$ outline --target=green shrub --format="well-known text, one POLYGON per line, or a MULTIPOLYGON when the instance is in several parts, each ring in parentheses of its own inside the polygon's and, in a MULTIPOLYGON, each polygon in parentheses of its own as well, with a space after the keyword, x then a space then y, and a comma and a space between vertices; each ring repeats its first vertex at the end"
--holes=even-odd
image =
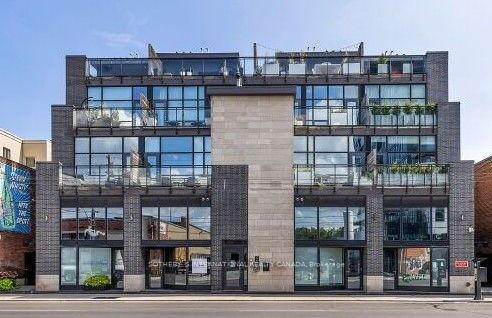
POLYGON ((11 278, 3 277, 5 278, 0 278, 0 292, 6 292, 11 291, 15 289, 16 285, 15 279, 11 278))
POLYGON ((111 281, 109 277, 105 275, 101 275, 99 274, 97 275, 92 275, 85 279, 84 284, 86 286, 92 289, 102 289, 108 287, 111 283, 111 281))

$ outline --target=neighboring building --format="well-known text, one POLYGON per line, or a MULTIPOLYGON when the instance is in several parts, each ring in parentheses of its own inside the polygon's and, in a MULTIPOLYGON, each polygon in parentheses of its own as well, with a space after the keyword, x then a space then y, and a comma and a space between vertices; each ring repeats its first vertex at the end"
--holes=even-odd
POLYGON ((51 161, 51 141, 47 140, 34 140, 22 139, 5 130, 0 129, 0 147, 2 151, 0 155, 6 159, 25 165, 34 169, 37 161, 51 161))
POLYGON ((486 258, 481 264, 482 266, 487 267, 487 283, 492 285, 492 157, 489 157, 475 164, 475 222, 476 226, 475 233, 475 252, 477 257, 482 258, 486 258))
POLYGON ((0 272, 13 272, 17 274, 19 284, 25 284, 34 285, 35 269, 35 260, 34 251, 35 247, 34 230, 34 183, 35 173, 33 169, 38 161, 51 161, 51 145, 49 141, 43 140, 24 140, 0 128, 0 147, 2 151, 0 158, 0 272))
POLYGON ((37 290, 80 289, 89 275, 100 272, 111 277, 113 286, 129 292, 156 289, 269 292, 356 290, 375 293, 397 290, 443 291, 453 293, 471 293, 473 288, 474 205, 473 162, 460 160, 460 103, 448 101, 448 52, 429 52, 424 55, 364 56, 362 44, 357 51, 277 53, 274 57, 243 58, 237 53, 156 53, 150 45, 148 59, 88 58, 82 55, 66 57, 66 104, 52 106, 53 162, 39 164, 37 186, 37 290))

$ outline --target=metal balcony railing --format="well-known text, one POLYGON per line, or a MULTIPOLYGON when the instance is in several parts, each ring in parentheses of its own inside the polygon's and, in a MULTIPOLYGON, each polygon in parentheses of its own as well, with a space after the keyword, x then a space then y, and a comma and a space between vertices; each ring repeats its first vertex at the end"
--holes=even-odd
POLYGON ((70 167, 66 166, 62 166, 60 184, 62 188, 69 188, 98 187, 103 188, 126 187, 150 187, 207 188, 210 186, 211 170, 211 166, 152 166, 148 167, 103 165, 79 166, 70 167))
POLYGON ((323 165, 294 165, 294 181, 296 186, 318 187, 333 186, 349 186, 354 187, 373 186, 390 188, 397 187, 442 187, 447 188, 449 184, 448 165, 426 165, 422 164, 394 165, 389 166, 385 165, 367 166, 333 164, 327 164, 323 165))
POLYGON ((205 127, 210 125, 210 110, 207 108, 155 108, 151 109, 133 108, 117 108, 113 107, 109 108, 74 108, 74 128, 101 128, 105 127, 118 128, 149 127, 153 128, 166 127, 205 127))
POLYGON ((382 127, 433 127, 437 126, 437 107, 416 106, 403 110, 398 106, 336 106, 317 106, 313 107, 294 107, 294 124, 297 126, 335 126, 350 127, 359 126, 382 127))
POLYGON ((379 56, 352 57, 348 56, 329 56, 305 57, 301 54, 290 57, 277 56, 273 57, 261 57, 217 58, 88 58, 86 65, 86 77, 141 76, 235 76, 239 74, 245 76, 355 76, 363 75, 368 76, 410 76, 414 74, 425 74, 425 55, 388 56, 386 62, 381 62, 379 56))

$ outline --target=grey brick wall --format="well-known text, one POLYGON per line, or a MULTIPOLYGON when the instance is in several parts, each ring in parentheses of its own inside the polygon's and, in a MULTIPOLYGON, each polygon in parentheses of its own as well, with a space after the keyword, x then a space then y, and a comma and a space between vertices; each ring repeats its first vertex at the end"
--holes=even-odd
POLYGON ((86 86, 85 82, 85 78, 86 56, 82 55, 70 55, 66 57, 66 103, 67 105, 79 107, 82 102, 87 96, 86 86))
POLYGON ((378 190, 374 190, 371 194, 367 195, 366 200, 366 247, 364 250, 364 275, 373 276, 379 276, 383 274, 383 198, 383 194, 378 190))
MULTIPOLYGON (((222 249, 224 240, 241 240, 246 241, 248 234, 248 167, 244 165, 221 165, 212 167, 211 200, 211 262, 217 264, 222 261, 222 249)), ((222 288, 222 267, 217 266, 213 266, 211 270, 211 287, 212 291, 220 291, 222 288)))
POLYGON ((145 268, 143 252, 141 246, 141 211, 140 196, 137 189, 130 189, 125 192, 123 208, 124 212, 124 267, 125 275, 141 275, 145 274, 145 268))
POLYGON ((461 158, 460 135, 460 102, 450 102, 448 103, 442 103, 438 105, 438 129, 437 140, 438 162, 441 163, 446 163, 459 162, 461 158))
POLYGON ((59 242, 60 238, 60 211, 59 188, 59 164, 51 162, 38 162, 36 166, 36 275, 59 275, 59 270, 60 262, 59 260, 60 246, 59 242))
POLYGON ((53 162, 60 163, 65 166, 74 166, 74 140, 73 117, 73 107, 64 105, 53 105, 52 108, 52 158, 53 162))
POLYGON ((469 232, 469 228, 474 226, 474 161, 463 161, 461 162, 452 164, 450 168, 450 178, 449 213, 450 261, 450 276, 468 276, 473 275, 473 270, 472 266, 466 269, 459 269, 454 267, 455 260, 468 260, 470 263, 474 256, 474 234, 469 232))
POLYGON ((440 52, 428 52, 426 55, 427 88, 427 97, 429 101, 435 102, 439 104, 448 102, 448 52, 444 51, 440 52))

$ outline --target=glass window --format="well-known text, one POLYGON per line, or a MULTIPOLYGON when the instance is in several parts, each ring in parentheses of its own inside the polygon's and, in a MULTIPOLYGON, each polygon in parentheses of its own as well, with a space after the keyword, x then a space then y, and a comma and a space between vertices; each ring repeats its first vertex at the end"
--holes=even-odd
POLYGON ((210 240, 210 207, 189 207, 189 240, 210 240))
POLYGON ((440 208, 432 208, 432 235, 434 240, 446 240, 448 237, 448 225, 447 208, 443 207, 438 207, 440 208))
POLYGON ((426 97, 425 90, 425 85, 420 85, 420 84, 418 85, 413 85, 411 86, 412 92, 412 99, 420 98, 423 99, 426 97))
POLYGON ((401 213, 402 231, 402 240, 430 240, 430 208, 404 208, 401 213))
POLYGON ((320 247, 320 286, 342 286, 344 283, 344 265, 343 248, 334 248, 320 247))
POLYGON ((166 100, 167 98, 167 87, 160 87, 154 86, 153 89, 153 99, 156 100, 166 100))
POLYGON ((316 165, 330 164, 335 164, 346 165, 348 162, 348 154, 346 153, 316 153, 315 158, 316 165))
POLYGON ((379 99, 379 85, 366 85, 365 88, 366 94, 369 99, 379 99))
POLYGON ((420 139, 420 151, 423 152, 435 152, 436 150, 436 143, 435 136, 421 136, 420 139))
POLYGON ((210 247, 189 247, 189 255, 188 278, 188 285, 198 285, 202 286, 203 285, 207 286, 210 285, 210 258, 211 260, 210 251, 210 247))
POLYGON ((314 96, 313 94, 313 99, 326 99, 328 98, 327 93, 327 87, 325 86, 314 86, 313 88, 314 96))
POLYGON ((79 285, 84 284, 85 280, 89 277, 93 275, 105 275, 109 278, 111 278, 111 248, 92 248, 80 247, 79 250, 79 285))
POLYGON ((302 152, 306 152, 307 150, 307 140, 306 136, 294 136, 294 151, 302 152))
POLYGON ((91 138, 91 152, 94 153, 121 153, 122 151, 122 138, 118 137, 95 137, 91 138))
POLYGON ((132 88, 130 87, 103 87, 103 99, 106 100, 132 100, 132 88))
POLYGON ((173 100, 182 100, 182 87, 180 86, 175 87, 171 86, 169 87, 168 88, 168 99, 173 100))
POLYGON ((320 239, 324 240, 337 239, 345 239, 345 223, 346 207, 319 207, 319 235, 320 239))
POLYGON ((65 240, 76 240, 77 238, 77 217, 76 208, 62 208, 61 211, 61 238, 65 240))
POLYGON ((354 99, 358 99, 359 97, 359 90, 358 86, 354 85, 352 86, 344 86, 344 96, 347 100, 347 98, 354 99))
POLYGON ((315 139, 315 148, 316 146, 315 152, 346 152, 348 148, 347 143, 347 137, 343 136, 317 136, 315 139))
POLYGON ((437 287, 448 287, 448 248, 432 248, 432 286, 437 287))
POLYGON ((391 152, 419 152, 419 137, 417 136, 388 136, 388 151, 391 152))
POLYGON ((160 207, 160 215, 159 238, 161 240, 187 240, 187 207, 160 207))
POLYGON ((211 138, 210 136, 206 136, 204 137, 205 147, 205 151, 207 152, 211 152, 211 138))
POLYGON ((399 240, 400 238, 400 215, 399 211, 390 211, 386 210, 384 216, 385 229, 384 230, 384 239, 387 240, 399 240))
POLYGON ((138 152, 138 142, 139 138, 137 137, 124 137, 124 152, 128 153, 133 152, 139 153, 138 152))
POLYGON ((88 87, 88 98, 94 100, 102 100, 101 89, 101 87, 88 87))
POLYGON ((318 252, 316 247, 296 247, 295 250, 295 285, 318 285, 318 256, 318 252))
POLYGON ((161 158, 161 164, 163 165, 178 166, 185 166, 190 165, 190 167, 193 163, 193 157, 191 153, 190 154, 182 153, 179 153, 175 154, 163 154, 161 158))
POLYGON ((195 86, 185 86, 184 89, 184 99, 196 99, 198 98, 197 93, 197 87, 195 86))
POLYGON ((87 137, 76 137, 75 140, 75 153, 89 153, 89 143, 90 139, 87 137))
POLYGON ((133 87, 133 100, 139 101, 141 97, 147 97, 147 87, 133 87))
POLYGON ((76 247, 61 247, 61 266, 60 285, 76 285, 77 271, 77 251, 76 247))
POLYGON ((361 207, 349 207, 348 212, 347 219, 348 217, 347 232, 348 236, 347 237, 348 240, 365 240, 365 208, 361 207))
POLYGON ((145 152, 149 153, 156 152, 160 152, 160 138, 158 137, 145 137, 145 152))
POLYGON ((123 208, 119 207, 107 207, 107 228, 108 226, 107 235, 107 240, 123 240, 123 228, 124 224, 123 217, 123 208))
POLYGON ((162 151, 165 152, 192 152, 193 137, 162 137, 162 151))
POLYGON ((399 271, 398 284, 399 286, 426 287, 430 286, 431 267, 430 248, 404 248, 399 250, 399 271))
POLYGON ((318 239, 318 222, 317 207, 295 207, 295 239, 318 239))
POLYGON ((332 99, 343 99, 343 86, 329 86, 329 98, 332 99))
POLYGON ((106 217, 105 208, 79 208, 79 214, 78 212, 79 222, 79 239, 84 240, 98 240, 106 238, 106 217))
POLYGON ((142 240, 155 240, 159 239, 159 216, 158 218, 159 210, 157 207, 142 207, 142 240))
POLYGON ((410 85, 381 85, 381 98, 410 98, 410 85))
POLYGON ((195 137, 193 138, 194 142, 194 147, 193 151, 196 152, 203 152, 204 150, 203 137, 195 137))

